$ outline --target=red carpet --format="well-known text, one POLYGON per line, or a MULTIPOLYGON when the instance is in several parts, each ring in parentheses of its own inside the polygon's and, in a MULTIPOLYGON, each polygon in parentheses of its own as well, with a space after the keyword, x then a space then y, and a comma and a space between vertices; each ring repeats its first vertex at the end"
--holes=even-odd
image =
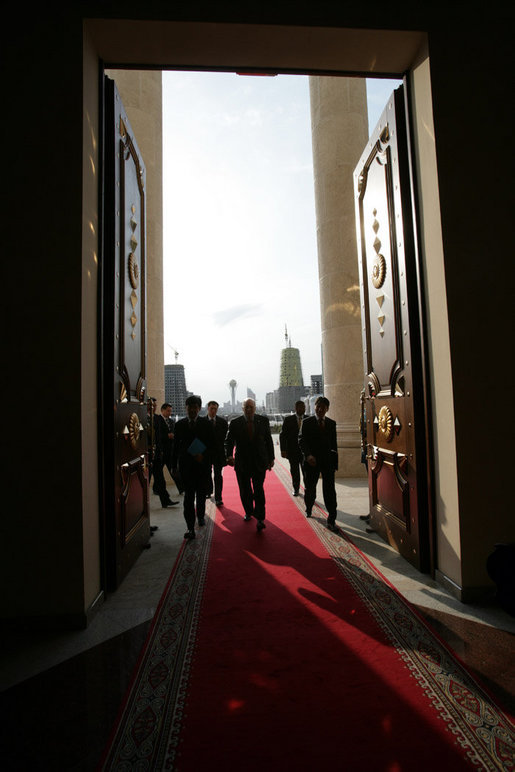
POLYGON ((156 617, 140 666, 102 769, 167 769, 179 772, 218 770, 406 770, 514 769, 514 724, 499 710, 410 607, 342 533, 334 535, 325 528, 325 515, 319 511, 309 521, 275 473, 267 475, 267 529, 258 534, 254 522, 244 523, 233 469, 225 470, 224 508, 215 513, 198 540, 184 546, 156 617))

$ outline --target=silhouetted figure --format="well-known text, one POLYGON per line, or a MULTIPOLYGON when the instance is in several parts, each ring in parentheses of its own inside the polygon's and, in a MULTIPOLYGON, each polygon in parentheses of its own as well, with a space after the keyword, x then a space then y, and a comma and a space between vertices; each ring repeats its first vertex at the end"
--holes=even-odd
POLYGON ((321 396, 315 401, 315 415, 304 419, 299 436, 299 444, 304 460, 306 517, 311 517, 313 504, 316 498, 316 489, 319 477, 322 476, 323 495, 324 503, 328 513, 327 525, 330 530, 337 532, 336 520, 337 504, 335 485, 335 472, 338 467, 338 457, 336 427, 336 422, 325 416, 330 404, 328 399, 321 396))
POLYGON ((211 426, 205 417, 199 417, 199 412, 202 405, 201 397, 193 395, 186 399, 186 417, 176 422, 172 460, 172 469, 174 473, 178 470, 184 489, 184 517, 188 528, 183 538, 190 539, 195 539, 195 521, 196 517, 199 526, 203 526, 205 522, 206 492, 206 481, 214 453, 214 434, 211 426))
POLYGON ((299 446, 298 438, 305 412, 305 406, 304 402, 299 400, 295 404, 295 414, 285 417, 279 437, 281 456, 288 459, 292 478, 293 495, 298 497, 300 486, 300 474, 302 467, 302 453, 299 446))
POLYGON ((247 399, 243 404, 244 415, 234 419, 230 422, 225 445, 227 463, 235 468, 241 500, 245 513, 244 520, 249 522, 253 515, 256 519, 258 531, 265 528, 265 503, 264 483, 267 470, 273 469, 275 455, 268 417, 256 413, 255 400, 247 399), (236 453, 233 459, 234 448, 236 453))
POLYGON ((163 470, 165 465, 169 468, 171 464, 171 459, 174 439, 173 426, 171 421, 172 407, 170 404, 165 402, 161 407, 160 414, 154 417, 155 437, 155 451, 153 467, 154 484, 153 488, 155 493, 160 497, 162 507, 165 508, 171 506, 177 505, 179 501, 172 501, 167 490, 163 470))
POLYGON ((215 454, 212 465, 210 465, 207 483, 206 497, 210 497, 213 493, 213 476, 214 478, 214 489, 215 503, 218 507, 223 505, 222 495, 223 487, 223 468, 226 464, 225 449, 224 445, 228 429, 228 423, 226 419, 217 415, 219 404, 213 400, 207 404, 207 418, 211 425, 214 433, 215 443, 215 454))

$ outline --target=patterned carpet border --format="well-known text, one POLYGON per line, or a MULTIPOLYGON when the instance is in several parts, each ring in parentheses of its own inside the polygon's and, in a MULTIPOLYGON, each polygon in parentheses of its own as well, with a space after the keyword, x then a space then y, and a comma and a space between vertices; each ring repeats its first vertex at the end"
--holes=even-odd
MULTIPOLYGON (((344 532, 334 533, 326 529, 327 513, 315 503, 312 518, 308 521, 341 571, 387 635, 390 641, 434 706, 439 715, 464 749, 473 766, 486 770, 515 770, 515 728, 513 722, 492 700, 408 602, 351 541, 344 532)), ((282 463, 277 463, 274 468, 277 475, 287 489, 291 489, 291 475, 282 463)), ((297 507, 303 511, 303 499, 296 499, 297 507)))
POLYGON ((197 530, 197 538, 183 545, 157 610, 134 678, 117 721, 109 747, 98 770, 125 772, 171 768, 178 744, 204 586, 214 527, 214 514, 207 507, 205 527, 197 530))
MULTIPOLYGON (((515 770, 515 732, 513 723, 492 700, 417 612, 343 532, 333 533, 326 528, 326 512, 316 504, 309 524, 325 547, 338 568, 362 600, 433 705, 439 716, 464 750, 472 766, 486 770, 515 770)), ((215 511, 208 505, 205 528, 197 530, 197 539, 183 545, 157 611, 133 681, 118 719, 109 748, 99 769, 116 771, 173 769, 180 735, 197 628, 214 528, 215 511)), ((291 486, 290 474, 282 463, 276 463, 275 473, 288 490, 291 486)), ((293 500, 303 512, 303 498, 293 500)))

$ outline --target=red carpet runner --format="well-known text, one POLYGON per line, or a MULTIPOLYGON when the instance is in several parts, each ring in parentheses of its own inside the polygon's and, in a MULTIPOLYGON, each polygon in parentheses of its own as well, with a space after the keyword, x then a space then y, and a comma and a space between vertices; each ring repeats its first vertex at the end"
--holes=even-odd
POLYGON ((207 523, 196 540, 183 546, 158 610, 133 683, 102 766, 103 770, 174 770, 182 772, 221 770, 330 770, 402 772, 406 770, 514 769, 514 726, 403 599, 342 533, 333 535, 325 526, 325 514, 316 509, 310 521, 275 473, 267 475, 267 529, 258 534, 254 522, 244 523, 233 469, 225 469, 224 508, 217 512, 211 504, 207 523))

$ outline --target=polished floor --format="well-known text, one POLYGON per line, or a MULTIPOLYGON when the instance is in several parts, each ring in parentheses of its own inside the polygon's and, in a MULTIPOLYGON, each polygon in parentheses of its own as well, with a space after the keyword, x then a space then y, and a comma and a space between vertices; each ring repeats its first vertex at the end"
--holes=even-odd
MULTIPOLYGON (((159 528, 118 591, 107 598, 87 630, 56 633, 4 632, 2 636, 2 657, 0 666, 1 708, 1 765, 3 770, 41 770, 90 772, 95 769, 108 738, 163 590, 183 541, 184 525, 181 506, 162 510, 154 495, 151 504, 151 523, 159 528)), ((490 602, 482 606, 462 605, 428 576, 421 575, 374 533, 368 533, 361 517, 368 512, 368 490, 364 480, 339 480, 338 485, 338 523, 383 574, 425 617, 439 636, 450 645, 459 657, 502 707, 515 715, 515 688, 514 651, 515 620, 498 606, 493 595, 490 602)), ((171 498, 181 499, 170 485, 171 498)))

